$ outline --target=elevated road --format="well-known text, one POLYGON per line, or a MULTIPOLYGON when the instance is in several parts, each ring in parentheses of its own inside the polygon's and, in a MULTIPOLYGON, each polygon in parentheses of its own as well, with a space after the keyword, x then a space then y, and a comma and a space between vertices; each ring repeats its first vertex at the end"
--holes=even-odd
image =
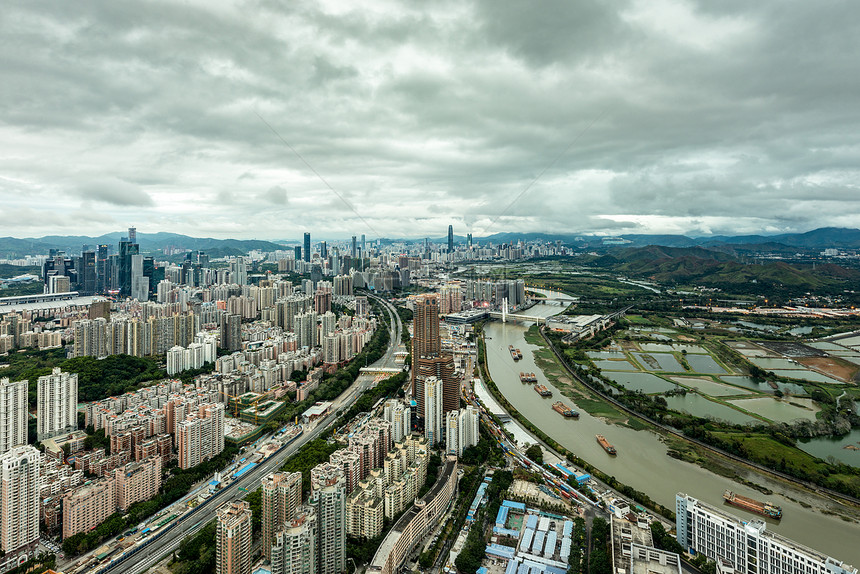
MULTIPOLYGON (((194 535, 215 517, 216 509, 226 503, 244 498, 248 491, 256 490, 264 476, 279 469, 282 464, 308 442, 317 438, 337 420, 337 412, 350 407, 373 384, 373 380, 363 380, 361 376, 358 380, 334 400, 330 414, 310 425, 306 425, 303 434, 291 443, 285 446, 254 468, 193 509, 188 511, 165 529, 126 551, 96 571, 100 574, 138 574, 153 568, 163 557, 176 550, 186 538, 194 535)), ((399 346, 403 325, 393 305, 378 296, 370 295, 383 306, 388 315, 390 341, 386 353, 371 366, 380 368, 395 368, 395 354, 399 346)))

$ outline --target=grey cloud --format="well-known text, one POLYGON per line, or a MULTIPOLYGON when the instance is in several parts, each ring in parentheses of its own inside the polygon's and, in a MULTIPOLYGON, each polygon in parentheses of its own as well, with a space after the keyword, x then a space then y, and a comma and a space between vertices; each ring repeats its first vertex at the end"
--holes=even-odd
POLYGON ((288 202, 288 197, 287 190, 279 186, 275 186, 259 194, 258 199, 269 202, 274 205, 286 206, 288 202))
POLYGON ((77 186, 73 193, 82 199, 96 201, 122 207, 139 207, 154 206, 154 201, 146 192, 137 186, 116 178, 101 178, 90 180, 77 186))

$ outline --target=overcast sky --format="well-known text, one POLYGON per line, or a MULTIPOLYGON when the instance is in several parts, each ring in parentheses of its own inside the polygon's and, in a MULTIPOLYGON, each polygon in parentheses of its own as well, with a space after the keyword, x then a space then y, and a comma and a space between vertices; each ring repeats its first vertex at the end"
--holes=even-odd
POLYGON ((3 49, 0 64, 0 236, 35 237, 50 234, 96 235, 136 225, 140 232, 172 231, 197 236, 274 239, 299 237, 306 230, 318 237, 443 236, 450 222, 457 233, 481 236, 501 231, 704 234, 803 231, 823 226, 860 227, 860 57, 860 2, 688 1, 684 0, 511 2, 497 0, 411 1, 305 1, 7 2, 0 13, 3 49))

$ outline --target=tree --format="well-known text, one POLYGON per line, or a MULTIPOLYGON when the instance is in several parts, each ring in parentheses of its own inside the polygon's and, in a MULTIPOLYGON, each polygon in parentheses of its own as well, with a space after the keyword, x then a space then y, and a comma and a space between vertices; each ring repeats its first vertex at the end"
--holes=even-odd
POLYGON ((526 456, 533 461, 538 464, 543 464, 543 454, 542 450, 540 446, 535 444, 528 448, 525 452, 526 456))

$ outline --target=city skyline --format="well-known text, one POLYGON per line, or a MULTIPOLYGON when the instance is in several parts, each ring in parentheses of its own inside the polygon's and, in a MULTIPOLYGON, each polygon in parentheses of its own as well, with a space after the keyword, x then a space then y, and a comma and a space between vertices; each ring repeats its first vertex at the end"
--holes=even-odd
POLYGON ((282 7, 200 3, 153 10, 151 6, 12 6, 0 26, 11 47, 5 72, 8 88, 0 97, 3 114, 0 191, 6 234, 28 238, 52 233, 107 232, 129 226, 201 236, 272 239, 284 237, 284 221, 299 221, 317 237, 331 237, 345 229, 373 238, 435 235, 452 222, 460 234, 489 235, 496 231, 687 233, 768 233, 802 231, 827 225, 858 227, 854 133, 860 121, 852 107, 857 90, 854 57, 860 41, 850 28, 859 8, 842 4, 795 6, 788 10, 778 3, 708 5, 690 1, 631 2, 617 5, 559 3, 542 10, 476 1, 408 7, 397 3, 293 3, 282 7))

